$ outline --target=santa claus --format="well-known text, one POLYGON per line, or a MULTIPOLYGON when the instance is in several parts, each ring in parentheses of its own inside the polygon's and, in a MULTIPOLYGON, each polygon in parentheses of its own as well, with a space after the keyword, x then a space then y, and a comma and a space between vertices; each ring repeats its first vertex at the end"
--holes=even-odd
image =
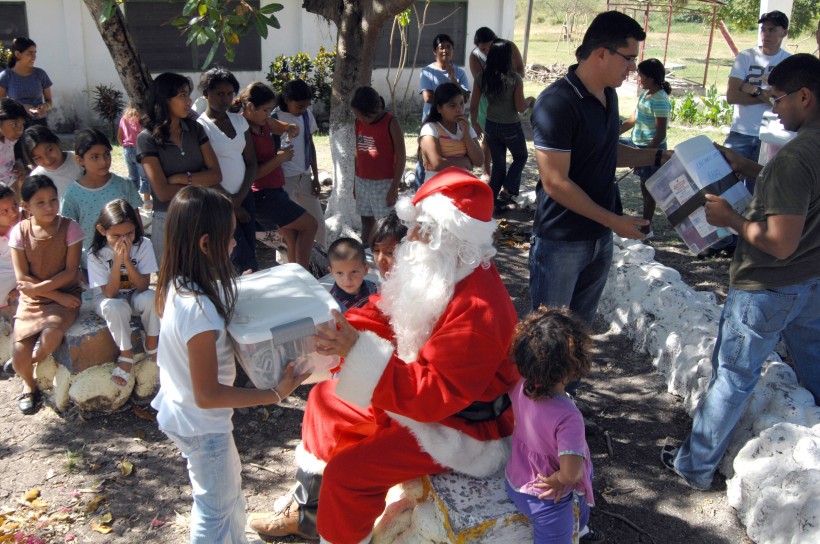
POLYGON ((518 374, 507 353, 517 319, 510 297, 491 259, 494 255, 493 191, 483 182, 458 168, 448 168, 429 180, 412 199, 402 199, 397 206, 399 217, 409 225, 408 237, 398 248, 395 266, 386 279, 380 296, 373 296, 366 307, 336 315, 337 327, 320 329, 317 336, 318 351, 344 357, 338 379, 320 383, 310 392, 303 424, 303 441, 297 452, 297 485, 291 494, 279 500, 275 514, 252 516, 251 527, 267 536, 294 534, 336 544, 369 542, 374 522, 384 509, 388 488, 413 478, 452 470, 479 477, 490 476, 503 467, 509 452, 508 438, 514 429, 507 391, 517 382, 518 374))

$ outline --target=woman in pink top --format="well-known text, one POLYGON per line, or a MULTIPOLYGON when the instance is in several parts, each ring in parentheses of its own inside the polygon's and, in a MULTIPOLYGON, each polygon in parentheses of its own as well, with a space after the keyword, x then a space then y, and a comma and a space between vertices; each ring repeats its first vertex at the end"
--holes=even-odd
POLYGON ((511 354, 522 377, 510 393, 515 419, 511 456, 506 468, 506 488, 508 496, 532 523, 535 544, 562 544, 584 542, 604 542, 603 532, 588 528, 589 510, 594 504, 592 489, 592 464, 585 437, 583 416, 565 390, 566 385, 585 376, 590 368, 590 339, 581 322, 571 316, 568 309, 547 309, 543 306, 521 322, 512 341, 511 354))

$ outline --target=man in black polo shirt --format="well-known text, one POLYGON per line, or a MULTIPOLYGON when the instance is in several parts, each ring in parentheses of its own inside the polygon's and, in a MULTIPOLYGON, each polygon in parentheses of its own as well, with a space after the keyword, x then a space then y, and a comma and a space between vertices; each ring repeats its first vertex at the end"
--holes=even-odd
POLYGON ((570 67, 567 75, 544 90, 535 104, 532 117, 536 159, 541 182, 536 189, 536 209, 529 263, 532 306, 567 306, 588 324, 593 321, 612 260, 612 232, 624 238, 641 239, 645 236, 639 228, 649 223, 639 218, 621 215, 616 205, 615 166, 646 166, 660 163, 666 156, 654 149, 636 149, 618 144, 620 122, 616 89, 635 70, 640 41, 645 40, 645 33, 635 20, 619 12, 600 13, 593 21, 576 53, 579 63, 570 67))

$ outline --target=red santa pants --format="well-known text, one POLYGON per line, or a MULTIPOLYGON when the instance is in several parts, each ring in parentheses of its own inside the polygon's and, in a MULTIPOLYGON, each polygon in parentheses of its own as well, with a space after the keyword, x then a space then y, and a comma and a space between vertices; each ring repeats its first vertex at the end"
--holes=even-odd
POLYGON ((430 455, 422 450, 414 436, 404 427, 388 418, 375 427, 373 433, 336 451, 325 468, 319 499, 317 526, 320 535, 333 544, 357 544, 372 532, 374 522, 384 511, 387 492, 392 486, 424 475, 440 473, 449 470, 434 461, 430 455))

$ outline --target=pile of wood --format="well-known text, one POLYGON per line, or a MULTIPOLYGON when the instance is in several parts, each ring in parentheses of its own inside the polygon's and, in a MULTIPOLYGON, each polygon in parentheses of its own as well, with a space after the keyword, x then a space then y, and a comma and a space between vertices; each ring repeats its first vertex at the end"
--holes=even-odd
POLYGON ((549 65, 535 64, 527 64, 525 72, 525 79, 528 81, 544 84, 548 84, 564 76, 567 72, 567 65, 559 63, 549 65))

